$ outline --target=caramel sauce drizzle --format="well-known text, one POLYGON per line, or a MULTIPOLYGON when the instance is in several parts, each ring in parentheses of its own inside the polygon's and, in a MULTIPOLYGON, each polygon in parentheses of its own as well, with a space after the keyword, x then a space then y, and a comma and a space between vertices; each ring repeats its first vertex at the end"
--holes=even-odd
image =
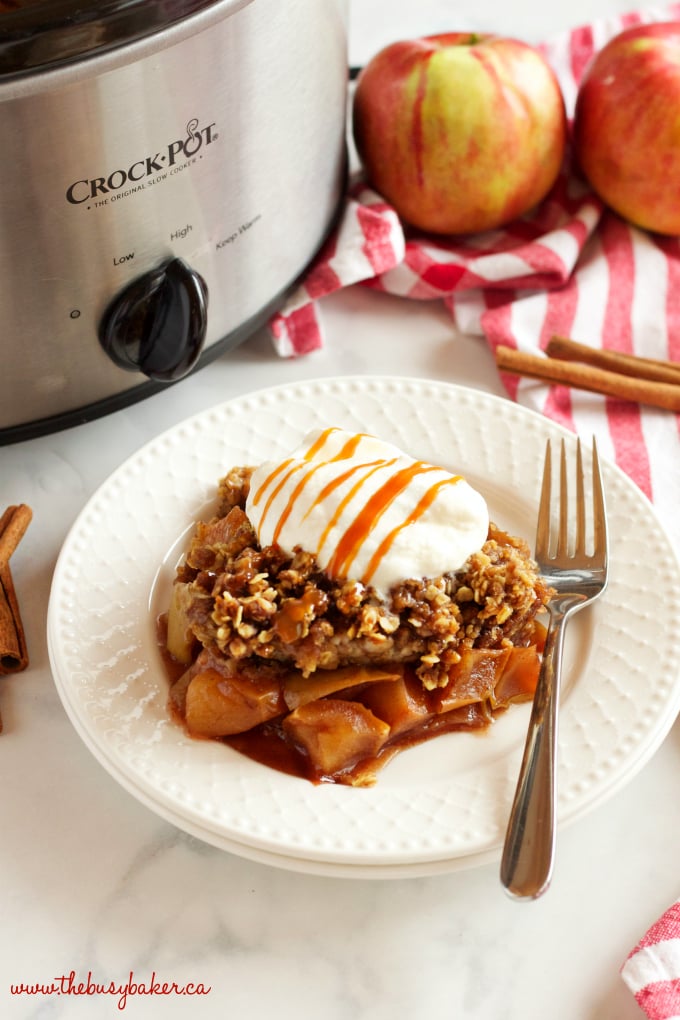
MULTIPOLYGON (((358 469, 363 468, 367 469, 362 477, 358 479, 338 505, 335 512, 327 524, 317 545, 316 554, 317 559, 331 531, 336 524, 344 509, 369 478, 377 471, 396 462, 397 457, 387 462, 383 461, 373 462, 368 465, 359 465, 358 469)), ((343 576, 339 574, 334 574, 333 561, 337 554, 339 546, 343 539, 341 539, 327 567, 327 571, 330 576, 343 576)))
POLYGON ((424 514, 434 501, 439 490, 445 486, 456 484, 462 480, 462 476, 451 476, 453 477, 441 480, 428 489, 408 516, 403 522, 396 526, 387 534, 373 554, 362 579, 363 584, 369 584, 380 563, 390 549, 398 534, 424 514))
MULTIPOLYGON (((261 518, 261 523, 268 514, 274 500, 292 474, 299 469, 295 464, 284 476, 276 487, 272 490, 263 510, 261 518)), ((293 462, 291 458, 280 464, 274 472, 269 476, 253 498, 253 504, 257 505, 266 486, 272 481, 293 462)), ((258 529, 258 539, 261 527, 260 523, 260 529, 258 529)))
MULTIPOLYGON (((365 540, 395 500, 410 484, 417 475, 442 469, 424 462, 417 461, 397 471, 374 492, 338 541, 328 563, 327 571, 330 576, 345 577, 365 540)), ((292 458, 283 461, 267 476, 253 496, 253 504, 257 506, 268 488, 282 475, 271 491, 262 512, 258 535, 276 497, 292 476, 298 472, 304 472, 295 485, 274 530, 272 544, 277 544, 283 528, 294 508, 299 497, 317 470, 328 464, 352 458, 364 434, 357 434, 347 441, 337 454, 305 470, 305 464, 314 458, 337 428, 328 428, 322 432, 301 460, 294 463, 292 458)), ((340 502, 324 529, 315 552, 317 558, 345 508, 375 472, 393 465, 399 460, 395 457, 387 461, 377 460, 354 465, 326 484, 305 513, 303 520, 336 489, 357 473, 362 473, 340 502)), ((406 518, 386 535, 372 556, 365 574, 360 580, 367 584, 400 532, 421 517, 432 503, 443 486, 454 484, 461 480, 461 476, 451 476, 436 483, 429 488, 406 518)))
MULTIPOLYGON (((264 480, 257 491, 253 495, 253 505, 257 506, 265 491, 286 468, 293 464, 291 470, 287 472, 276 487, 272 490, 262 513, 258 538, 262 524, 269 511, 274 500, 292 474, 301 469, 301 464, 294 464, 293 458, 288 458, 280 463, 264 480)), ((330 428, 321 433, 315 442, 306 453, 304 459, 309 460, 323 447, 329 436, 335 429, 330 428)))
MULTIPOLYGON (((361 439, 361 434, 351 438, 336 455, 311 467, 297 483, 291 494, 287 505, 280 517, 273 534, 272 544, 277 544, 282 529, 295 506, 298 498, 305 487, 316 471, 327 464, 351 458, 354 454, 361 439)), ((309 461, 324 444, 332 432, 338 429, 331 428, 326 430, 305 454, 304 461, 309 461)), ((347 472, 323 489, 326 495, 358 468, 356 466, 347 472)), ((317 505, 322 497, 318 497, 307 512, 317 505)), ((302 470, 304 464, 298 464, 297 470, 302 470)), ((285 477, 289 478, 292 472, 285 477)))
MULTIPOLYGON (((258 539, 261 533, 262 523, 267 515, 275 498, 293 474, 303 469, 305 463, 294 462, 293 458, 288 458, 282 462, 264 479, 259 488, 253 495, 252 501, 254 506, 258 505, 266 490, 287 468, 293 465, 271 492, 263 510, 258 531, 258 539)), ((339 452, 329 460, 313 466, 296 488, 284 513, 286 520, 293 508, 295 499, 302 490, 313 473, 326 463, 349 458, 353 455, 364 434, 357 434, 347 441, 339 452)), ((323 431, 304 455, 303 462, 311 460, 323 447, 332 433, 339 431, 336 427, 332 427, 323 431)), ((278 538, 282 525, 280 521, 274 540, 278 538)))
POLYGON ((257 506, 264 493, 264 491, 269 484, 274 481, 277 476, 289 465, 293 462, 291 457, 280 463, 275 470, 268 475, 264 482, 253 495, 253 505, 257 506))
POLYGON ((339 541, 328 564, 327 571, 332 576, 340 577, 347 576, 349 569, 361 546, 380 519, 394 501, 410 484, 414 477, 422 473, 441 470, 435 466, 417 461, 407 467, 399 470, 380 487, 369 499, 339 541))

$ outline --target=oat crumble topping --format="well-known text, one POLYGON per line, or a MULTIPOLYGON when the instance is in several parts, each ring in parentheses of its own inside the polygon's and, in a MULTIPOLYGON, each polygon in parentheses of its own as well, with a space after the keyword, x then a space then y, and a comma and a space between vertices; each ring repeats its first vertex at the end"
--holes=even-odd
POLYGON ((217 517, 198 525, 184 564, 178 570, 178 580, 187 584, 192 631, 203 646, 235 661, 253 660, 295 667, 308 677, 317 670, 371 663, 410 662, 425 689, 432 690, 447 684, 449 668, 459 662, 464 649, 529 645, 534 637, 534 619, 550 597, 524 540, 509 536, 491 523, 485 545, 468 559, 462 570, 433 579, 409 579, 393 588, 386 603, 372 589, 350 579, 336 583, 319 569, 312 555, 297 547, 289 557, 276 546, 261 548, 244 510, 252 468, 236 467, 219 482, 217 517))

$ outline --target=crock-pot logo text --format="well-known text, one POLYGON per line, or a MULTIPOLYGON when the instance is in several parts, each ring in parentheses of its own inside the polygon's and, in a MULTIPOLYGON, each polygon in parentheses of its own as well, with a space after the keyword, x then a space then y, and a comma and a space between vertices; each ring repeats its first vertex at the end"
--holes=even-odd
POLYGON ((178 170, 185 160, 195 157, 218 137, 215 122, 199 128, 199 119, 192 119, 186 125, 186 137, 170 142, 166 148, 137 160, 125 168, 118 168, 105 175, 75 181, 67 189, 66 198, 69 203, 76 205, 86 202, 100 199, 112 193, 117 194, 126 187, 143 188, 149 178, 178 170))

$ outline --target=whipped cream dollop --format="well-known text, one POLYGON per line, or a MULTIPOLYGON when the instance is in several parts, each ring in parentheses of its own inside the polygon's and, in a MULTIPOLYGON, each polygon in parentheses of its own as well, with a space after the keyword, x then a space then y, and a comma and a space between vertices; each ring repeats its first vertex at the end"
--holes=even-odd
POLYGON ((367 434, 349 432, 333 427, 309 433, 288 458, 261 464, 252 474, 246 512, 262 546, 277 544, 289 555, 298 546, 315 556, 320 567, 335 580, 351 579, 373 587, 385 598, 393 586, 404 580, 429 578, 460 569, 472 553, 480 549, 488 536, 489 518, 486 502, 463 478, 434 465, 413 459, 395 446, 367 434))

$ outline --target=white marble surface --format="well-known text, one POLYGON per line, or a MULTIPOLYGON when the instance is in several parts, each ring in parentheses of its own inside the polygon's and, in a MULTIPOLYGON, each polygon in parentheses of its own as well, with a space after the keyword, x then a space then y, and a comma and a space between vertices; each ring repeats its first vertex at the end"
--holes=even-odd
MULTIPOLYGON (((354 288, 323 303, 327 347, 301 361, 281 361, 262 334, 171 390, 100 421, 0 450, 0 503, 30 503, 35 518, 13 562, 33 662, 25 674, 1 679, 0 701, 5 727, 0 740, 0 1015, 11 1018, 154 1017, 357 1020, 425 1017, 429 1020, 634 1020, 642 1014, 619 978, 619 967, 645 928, 679 895, 677 777, 680 772, 680 726, 678 722, 643 771, 605 804, 561 833, 555 877, 547 896, 534 903, 512 903, 501 890, 496 864, 432 878, 373 881, 313 877, 255 864, 204 845, 156 817, 114 782, 80 741, 60 705, 48 666, 45 625, 51 575, 61 543, 85 501, 119 463, 157 433, 211 404, 271 384, 336 374, 397 374, 450 380, 502 394, 490 355, 481 342, 456 335, 446 313, 436 305, 415 305, 354 288), (133 981, 202 982, 211 991, 199 997, 137 995, 120 1011, 116 995, 11 995, 11 984, 50 984, 73 972, 76 981, 124 984, 132 973, 133 981)), ((478 0, 474 5, 400 0, 355 0, 350 59, 363 60, 384 41, 447 27, 492 28, 534 41, 600 13, 629 9, 621 0, 580 1, 558 9, 532 0, 478 0)))

